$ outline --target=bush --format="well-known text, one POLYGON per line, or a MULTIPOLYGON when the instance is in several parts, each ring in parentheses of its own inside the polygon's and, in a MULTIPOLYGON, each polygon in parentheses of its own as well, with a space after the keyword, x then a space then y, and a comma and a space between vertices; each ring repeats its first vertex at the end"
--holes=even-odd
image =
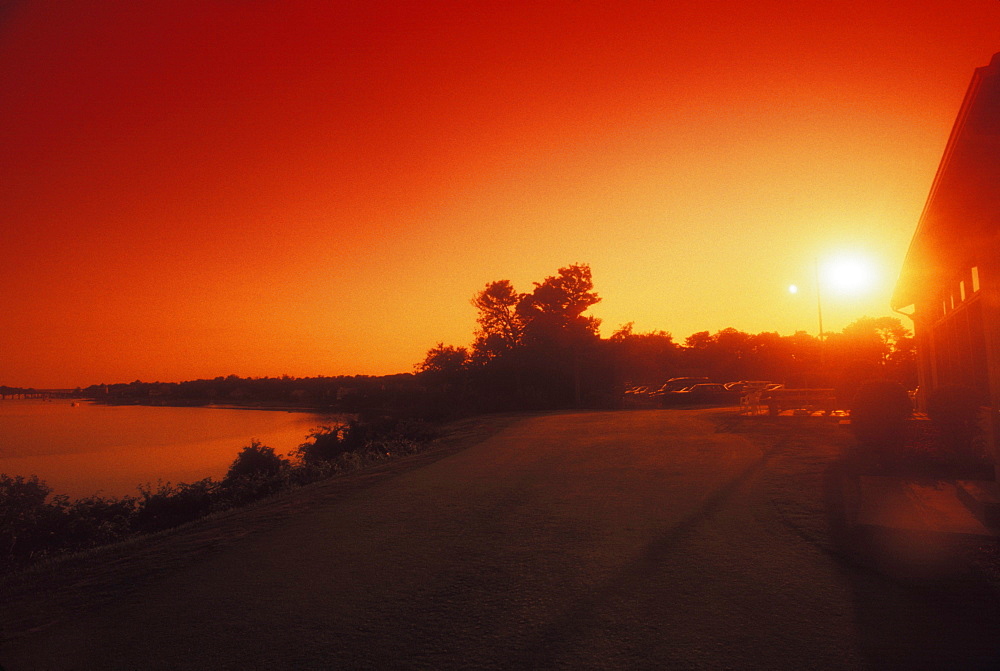
POLYGON ((29 557, 38 550, 38 544, 44 534, 41 523, 47 516, 45 501, 52 490, 36 476, 25 477, 0 474, 0 559, 7 563, 11 563, 23 558, 29 557))
POLYGON ((277 475, 288 466, 288 461, 274 452, 273 448, 261 444, 258 440, 254 439, 249 446, 243 448, 231 465, 224 479, 224 483, 231 482, 241 478, 260 477, 272 477, 277 475))
POLYGON ((871 380, 860 385, 852 402, 850 410, 851 428, 859 444, 865 451, 863 456, 885 466, 901 457, 906 438, 906 422, 912 415, 912 405, 906 389, 900 384, 886 380, 871 380))
POLYGON ((223 481, 220 486, 218 498, 214 502, 213 509, 225 509, 245 505, 269 497, 289 487, 290 479, 285 477, 286 471, 273 475, 260 474, 243 476, 238 478, 223 481))
POLYGON ((956 385, 946 385, 933 390, 928 399, 928 414, 942 437, 943 447, 961 460, 975 461, 982 458, 975 446, 975 439, 980 430, 978 422, 979 416, 980 398, 972 388, 956 385))
POLYGON ((364 446, 364 439, 362 426, 356 421, 348 424, 338 424, 319 427, 308 435, 313 441, 301 444, 294 453, 304 464, 309 465, 333 461, 345 453, 357 451, 364 446))
POLYGON ((417 444, 429 441, 437 436, 435 429, 425 421, 408 418, 381 417, 322 427, 310 434, 311 442, 304 443, 293 453, 305 466, 315 466, 325 463, 335 463, 337 467, 351 470, 357 467, 354 455, 373 452, 386 456, 396 453, 408 454, 417 451, 417 444))
POLYGON ((64 518, 63 525, 57 534, 62 540, 60 546, 67 549, 82 549, 110 543, 126 538, 131 530, 131 520, 136 510, 136 499, 132 497, 114 498, 94 495, 70 503, 65 495, 56 497, 52 505, 60 507, 64 518))
POLYGON ((160 483, 154 492, 148 485, 139 487, 141 495, 137 512, 133 519, 133 530, 142 533, 160 531, 192 521, 211 512, 214 502, 218 497, 219 485, 209 477, 191 484, 182 483, 174 486, 169 483, 160 483))

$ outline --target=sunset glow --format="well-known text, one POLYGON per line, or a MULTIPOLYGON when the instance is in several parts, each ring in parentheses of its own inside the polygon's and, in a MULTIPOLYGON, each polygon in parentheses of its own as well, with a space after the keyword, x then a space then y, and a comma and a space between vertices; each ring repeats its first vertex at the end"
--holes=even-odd
POLYGON ((748 332, 814 330, 814 262, 841 248, 859 255, 824 272, 824 329, 834 332, 860 316, 889 314, 888 299, 972 72, 1000 48, 1000 3, 993 1, 899 3, 568 3, 222 3, 156 0, 139 3, 18 3, 0 11, 0 125, 4 328, 0 329, 0 384, 46 388, 140 379, 170 381, 234 374, 248 376, 408 373, 434 343, 468 344, 476 325, 470 298, 488 282, 507 278, 521 291, 570 263, 588 263, 601 300, 592 310, 606 336, 628 321, 638 331, 667 330, 680 342, 692 332, 734 327, 748 332))
POLYGON ((859 257, 844 256, 830 260, 825 269, 827 283, 836 291, 841 291, 847 293, 857 293, 874 289, 875 276, 871 265, 863 259, 859 257))
POLYGON ((883 294, 887 287, 875 287, 876 280, 874 268, 870 261, 858 255, 849 255, 845 254, 828 259, 820 267, 821 281, 829 288, 836 292, 851 294, 857 294, 878 289, 883 294))

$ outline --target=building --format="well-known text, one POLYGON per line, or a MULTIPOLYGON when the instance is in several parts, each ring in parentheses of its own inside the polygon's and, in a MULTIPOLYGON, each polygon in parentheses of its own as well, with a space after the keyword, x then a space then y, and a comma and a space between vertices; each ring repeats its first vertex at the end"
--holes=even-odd
POLYGON ((956 120, 892 297, 892 308, 912 318, 918 356, 920 391, 917 401, 925 408, 928 393, 944 385, 960 384, 975 389, 981 400, 985 427, 995 463, 1000 463, 1000 258, 1000 52, 988 66, 976 69, 956 120))

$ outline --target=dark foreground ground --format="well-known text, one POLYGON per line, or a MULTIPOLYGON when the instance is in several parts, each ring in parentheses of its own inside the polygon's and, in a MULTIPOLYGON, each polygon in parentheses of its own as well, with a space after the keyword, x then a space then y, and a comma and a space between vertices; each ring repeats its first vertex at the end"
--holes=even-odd
POLYGON ((209 519, 158 537, 62 561, 5 582, 0 663, 7 669, 164 669, 883 668, 992 668, 1000 659, 1000 608, 991 584, 963 563, 961 553, 924 552, 936 539, 858 534, 842 527, 839 510, 842 481, 833 459, 850 438, 836 424, 770 423, 716 410, 651 410, 489 418, 469 425, 435 450, 367 472, 315 485, 253 508, 209 519), (872 543, 898 560, 892 567, 919 564, 920 571, 895 573, 869 560, 872 543))

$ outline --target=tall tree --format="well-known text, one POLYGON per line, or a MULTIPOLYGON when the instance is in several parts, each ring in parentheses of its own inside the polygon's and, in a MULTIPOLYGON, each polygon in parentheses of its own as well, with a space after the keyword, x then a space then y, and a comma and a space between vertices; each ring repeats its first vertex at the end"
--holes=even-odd
POLYGON ((465 347, 446 346, 442 343, 439 343, 428 351, 423 362, 417 365, 417 372, 422 378, 435 383, 451 383, 460 377, 468 358, 468 353, 465 347))
POLYGON ((822 351, 825 345, 819 338, 804 331, 797 331, 793 335, 781 337, 781 341, 787 348, 787 375, 779 380, 790 387, 819 387, 828 384, 824 379, 821 363, 824 359, 822 351))
POLYGON ((516 312, 527 325, 533 325, 544 328, 573 329, 588 332, 595 336, 601 320, 582 314, 591 306, 600 301, 600 297, 594 292, 590 265, 582 264, 574 264, 558 270, 557 276, 550 276, 540 283, 536 282, 534 292, 523 296, 517 305, 516 312))
POLYGON ((868 379, 887 378, 908 386, 914 385, 916 381, 914 347, 910 332, 896 317, 862 317, 849 324, 838 334, 830 334, 824 343, 826 350, 826 361, 831 373, 837 381, 837 386, 847 389, 853 388, 868 379))
POLYGON ((485 288, 474 297, 471 302, 478 309, 477 321, 479 328, 476 333, 473 348, 473 358, 480 363, 490 360, 512 350, 520 344, 524 329, 523 317, 517 313, 517 308, 524 295, 516 291, 509 280, 502 280, 487 284, 485 288))
POLYGON ((664 331, 655 331, 647 333, 634 333, 631 321, 613 333, 609 340, 610 352, 614 359, 613 363, 618 385, 633 384, 658 384, 674 376, 677 370, 680 347, 673 341, 672 335, 664 331))
POLYGON ((601 321, 583 313, 601 299, 594 291, 590 267, 585 264, 575 264, 559 269, 557 274, 537 283, 532 293, 524 295, 515 309, 524 324, 524 354, 532 373, 532 389, 545 403, 562 405, 571 401, 578 405, 582 402, 585 370, 592 363, 599 341, 598 328, 601 321))
POLYGON ((878 318, 862 317, 845 327, 842 332, 855 355, 863 357, 884 367, 888 364, 893 354, 902 349, 911 347, 910 333, 896 317, 882 317, 878 318))
POLYGON ((732 380, 749 379, 751 367, 749 359, 752 351, 751 335, 728 326, 714 335, 715 348, 716 352, 715 361, 716 368, 714 374, 717 379, 732 380))

